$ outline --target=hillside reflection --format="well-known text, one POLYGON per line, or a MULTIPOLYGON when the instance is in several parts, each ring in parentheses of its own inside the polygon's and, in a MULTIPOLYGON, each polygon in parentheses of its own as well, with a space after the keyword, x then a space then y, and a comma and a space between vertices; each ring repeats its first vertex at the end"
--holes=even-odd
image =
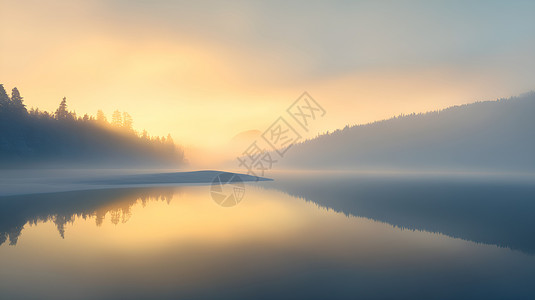
POLYGON ((296 197, 300 197, 324 207, 349 215, 362 217, 390 224, 398 228, 440 233, 450 236, 480 243, 495 245, 521 251, 528 254, 535 254, 535 188, 535 183, 530 180, 513 180, 505 178, 450 177, 438 176, 423 177, 392 175, 388 176, 335 174, 312 175, 308 174, 290 175, 279 175, 274 183, 266 187, 275 188, 296 197))
MULTIPOLYGON (((481 209, 481 200, 467 206, 467 196, 449 204, 443 202, 454 195, 451 185, 428 185, 427 192, 416 184, 401 183, 388 185, 386 180, 335 179, 329 187, 324 175, 324 181, 301 177, 264 183, 269 189, 253 184, 246 184, 246 198, 235 207, 221 207, 212 200, 207 186, 191 186, 100 190, 0 198, 0 230, 5 241, 0 250, 0 299, 346 299, 350 298, 377 299, 532 299, 534 294, 535 256, 418 230, 401 230, 388 224, 401 227, 422 228, 483 239, 482 225, 490 226, 490 237, 512 245, 520 245, 519 238, 532 239, 531 228, 520 229, 526 217, 532 215, 528 204, 513 205, 512 214, 519 218, 513 222, 509 216, 494 226, 475 210, 495 212, 502 198, 487 202, 489 209, 481 209), (349 217, 321 206, 334 207, 338 211, 369 217, 349 217), (287 185, 290 193, 308 194, 307 198, 289 196, 282 185, 287 185), (464 216, 451 208, 473 207, 464 216), (430 201, 435 193, 449 196, 430 201), (506 233, 516 235, 511 240, 503 240, 506 233), (495 232, 501 225, 503 233, 495 232)), ((511 197, 511 203, 522 203, 512 187, 502 191, 511 197)), ((498 212, 507 217, 511 213, 503 210, 498 212)), ((497 195, 498 187, 487 192, 497 195)))
MULTIPOLYGON (((353 216, 361 217, 390 224, 398 228, 438 233, 475 242, 495 245, 521 251, 528 254, 535 254, 535 185, 531 182, 494 181, 435 178, 423 178, 332 175, 328 176, 305 175, 281 177, 274 182, 262 183, 266 188, 279 190, 288 195, 300 197, 324 207, 353 216)), ((22 232, 26 226, 47 222, 54 222, 60 237, 65 238, 65 226, 72 223, 78 218, 94 220, 96 226, 101 226, 107 220, 113 224, 127 223, 132 215, 132 207, 137 204, 144 206, 150 201, 163 201, 168 203, 173 199, 173 195, 182 195, 184 187, 156 187, 152 188, 137 188, 82 191, 6 197, 0 197, 0 245, 7 243, 16 245, 22 232)), ((206 201, 211 201, 206 193, 206 201)))
POLYGON ((61 238, 65 238, 65 225, 74 223, 75 218, 94 219, 96 226, 101 226, 108 214, 112 224, 126 223, 131 216, 131 207, 140 202, 144 207, 149 201, 164 201, 168 203, 173 199, 173 195, 180 194, 179 188, 159 187, 157 188, 138 188, 103 190, 95 190, 55 193, 4 197, 0 197, 0 246, 8 240, 10 245, 16 245, 25 226, 36 225, 41 222, 54 222, 61 238))

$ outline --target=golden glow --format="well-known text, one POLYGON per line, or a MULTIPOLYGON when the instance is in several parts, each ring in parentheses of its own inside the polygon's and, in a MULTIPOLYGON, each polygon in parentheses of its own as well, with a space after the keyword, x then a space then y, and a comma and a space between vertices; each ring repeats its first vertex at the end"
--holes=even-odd
POLYGON ((401 229, 365 218, 353 217, 320 207, 313 203, 280 192, 247 186, 246 197, 237 207, 222 208, 209 198, 207 186, 178 188, 170 201, 147 201, 145 207, 133 198, 118 199, 103 206, 102 211, 110 210, 99 227, 94 217, 86 218, 77 217, 65 227, 65 238, 61 239, 55 224, 51 221, 31 226, 26 224, 16 246, 0 245, 0 264, 7 270, 25 270, 4 275, 1 285, 9 286, 9 281, 22 282, 33 287, 27 293, 53 293, 44 283, 52 274, 63 279, 53 287, 61 287, 62 295, 79 292, 79 288, 112 282, 115 288, 138 286, 158 290, 170 283, 175 290, 204 289, 208 286, 225 283, 240 284, 243 276, 268 277, 272 274, 283 276, 300 262, 312 264, 319 262, 350 268, 402 268, 416 265, 439 266, 453 259, 458 263, 474 263, 474 258, 491 260, 511 250, 455 239, 439 234, 401 229), (112 221, 118 211, 130 207, 130 216, 126 222, 112 221), (39 255, 35 255, 35 249, 39 249, 39 255))
MULTIPOLYGON (((419 248, 433 247, 435 252, 447 252, 459 247, 465 247, 471 243, 441 235, 409 230, 403 231, 390 225, 363 218, 352 217, 320 207, 303 199, 292 197, 284 193, 251 186, 247 186, 245 199, 237 206, 229 208, 220 207, 210 199, 207 187, 179 187, 172 196, 160 201, 149 200, 144 204, 139 200, 129 197, 110 202, 96 211, 97 215, 105 215, 99 226, 95 217, 83 218, 79 216, 65 226, 65 239, 61 238, 53 221, 39 222, 35 225, 26 224, 16 246, 17 252, 36 247, 55 247, 58 254, 65 250, 75 248, 79 252, 90 253, 103 247, 117 251, 141 252, 173 245, 178 249, 188 249, 190 244, 200 244, 211 249, 227 245, 237 245, 253 241, 279 247, 305 247, 308 252, 317 255, 333 256, 333 251, 337 252, 335 256, 346 259, 367 256, 395 256, 402 252, 412 257, 410 253, 419 248), (385 243, 398 243, 398 247, 381 247, 385 243), (360 244, 358 240, 366 240, 367 244, 360 244), (386 253, 378 254, 379 248, 386 253), (322 244, 316 244, 321 239, 322 244), (398 239, 401 234, 404 238, 398 239)), ((0 248, 0 253, 10 251, 7 245, 0 248)))
MULTIPOLYGON (((528 54, 522 55, 507 48, 501 52, 509 59, 501 59, 499 64, 487 68, 479 64, 450 64, 449 60, 411 65, 401 60, 391 65, 367 66, 329 73, 329 65, 315 64, 317 59, 307 52, 254 33, 253 17, 245 6, 239 13, 224 11, 217 16, 225 19, 223 24, 244 40, 232 40, 233 36, 208 35, 192 23, 168 24, 163 20, 143 14, 129 15, 105 1, 11 1, 2 7, 0 22, 2 42, 0 49, 0 79, 7 89, 18 86, 28 106, 54 111, 64 95, 68 100, 69 108, 80 114, 95 114, 99 108, 109 115, 116 109, 129 112, 133 116, 135 129, 147 129, 151 135, 165 135, 170 132, 175 140, 191 151, 185 153, 192 163, 214 161, 241 154, 222 151, 234 135, 247 130, 265 130, 305 89, 327 110, 327 115, 310 130, 307 137, 353 124, 360 124, 391 117, 403 113, 422 112, 475 101, 510 96, 530 89, 529 74, 516 79, 523 69, 517 72, 510 66, 524 66, 527 70, 534 61, 521 59, 531 57, 529 47, 523 47, 528 54)), ((366 53, 381 52, 389 46, 388 41, 376 37, 376 44, 363 44, 358 48, 366 53)), ((318 47, 343 48, 343 43, 335 47, 318 40, 318 47)), ((374 28, 376 35, 389 33, 387 28, 374 28)), ((330 60, 335 65, 341 64, 334 52, 330 60)), ((362 36, 373 40, 374 31, 362 36)))

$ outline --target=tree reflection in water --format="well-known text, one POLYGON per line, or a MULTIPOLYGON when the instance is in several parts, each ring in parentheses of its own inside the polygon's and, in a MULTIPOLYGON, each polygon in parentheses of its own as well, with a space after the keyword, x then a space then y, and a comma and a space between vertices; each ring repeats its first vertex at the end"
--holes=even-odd
POLYGON ((144 206, 151 201, 163 201, 169 203, 175 194, 180 195, 180 188, 174 187, 160 187, 156 188, 136 188, 105 190, 95 190, 28 195, 3 197, 0 198, 0 246, 8 240, 10 245, 16 245, 23 229, 28 225, 36 225, 41 222, 54 222, 61 237, 65 238, 65 225, 74 223, 75 218, 89 219, 94 218, 97 226, 101 226, 109 213, 112 224, 126 223, 131 216, 131 208, 138 203, 144 206))

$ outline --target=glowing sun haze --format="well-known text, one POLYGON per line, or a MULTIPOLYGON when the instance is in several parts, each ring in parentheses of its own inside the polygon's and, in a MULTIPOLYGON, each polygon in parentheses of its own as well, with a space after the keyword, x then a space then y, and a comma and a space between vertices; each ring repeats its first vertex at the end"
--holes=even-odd
POLYGON ((133 115, 136 129, 146 129, 153 135, 171 135, 182 145, 204 148, 224 146, 238 133, 248 130, 265 130, 305 89, 323 105, 328 114, 310 131, 313 135, 350 124, 363 123, 399 114, 432 110, 452 105, 514 95, 533 89, 535 84, 535 1, 326 1, 125 1, 82 1, 78 0, 24 1, 3 0, 0 15, 0 81, 6 88, 19 87, 28 106, 54 111, 63 96, 67 97, 69 106, 79 114, 94 114, 101 108, 109 117, 115 108, 133 115))

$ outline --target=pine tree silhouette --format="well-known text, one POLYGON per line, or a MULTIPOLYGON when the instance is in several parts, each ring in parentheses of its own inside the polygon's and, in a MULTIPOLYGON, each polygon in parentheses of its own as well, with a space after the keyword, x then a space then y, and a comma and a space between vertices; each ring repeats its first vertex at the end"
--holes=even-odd
POLYGON ((67 108, 66 97, 64 97, 61 102, 58 108, 55 113, 55 118, 59 120, 62 120, 69 119, 71 115, 68 111, 67 108))
POLYGON ((21 97, 20 93, 16 87, 12 89, 11 103, 12 109, 12 110, 15 114, 19 115, 23 115, 27 114, 26 106, 23 102, 23 98, 21 97))

